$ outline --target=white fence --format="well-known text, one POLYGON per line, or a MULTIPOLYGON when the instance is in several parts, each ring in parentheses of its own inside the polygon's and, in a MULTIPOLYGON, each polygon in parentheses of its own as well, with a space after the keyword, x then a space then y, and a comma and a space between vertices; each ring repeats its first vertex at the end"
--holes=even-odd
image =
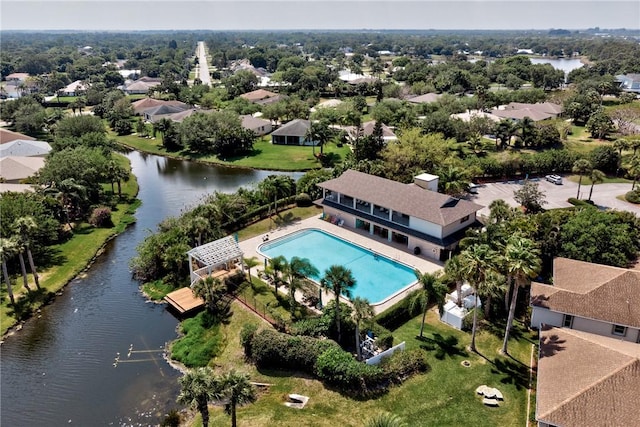
POLYGON ((366 364, 371 365, 376 365, 380 363, 383 359, 392 355, 399 350, 404 351, 405 347, 405 342, 401 342, 401 343, 378 354, 366 360, 366 364))

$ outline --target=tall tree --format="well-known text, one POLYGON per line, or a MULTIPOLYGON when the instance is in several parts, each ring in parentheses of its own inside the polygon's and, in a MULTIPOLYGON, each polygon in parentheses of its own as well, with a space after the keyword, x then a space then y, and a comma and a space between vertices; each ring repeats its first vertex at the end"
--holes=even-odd
POLYGON ((12 305, 15 305, 15 299, 12 288, 11 279, 8 273, 7 265, 7 261, 14 256, 17 250, 15 242, 13 239, 5 238, 0 238, 0 257, 2 264, 2 268, 3 276, 5 283, 7 287, 7 291, 12 305))
POLYGON ((583 176, 587 174, 591 171, 592 167, 591 163, 585 159, 578 159, 574 164, 572 168, 572 172, 579 175, 578 188, 576 198, 579 199, 581 185, 583 176))
POLYGON ((208 405, 210 401, 216 400, 220 400, 222 396, 220 384, 211 367, 201 367, 189 371, 179 379, 181 390, 178 396, 177 401, 182 404, 185 404, 199 411, 202 417, 202 423, 203 427, 208 427, 209 423, 209 416, 208 405))
POLYGON ((217 278, 207 277, 206 279, 197 281, 193 287, 193 293, 204 300, 208 312, 212 314, 216 312, 220 304, 226 293, 227 289, 224 283, 217 278))
POLYGON ((348 298, 351 298, 351 289, 355 287, 356 281, 351 271, 345 267, 340 265, 332 265, 326 270, 320 283, 323 288, 331 290, 335 296, 335 319, 338 336, 338 342, 342 341, 341 340, 340 315, 340 303, 339 299, 341 294, 348 298))
POLYGON ((275 294, 277 298, 278 287, 282 279, 281 275, 283 274, 288 263, 284 256, 280 255, 270 259, 268 263, 267 274, 270 275, 274 285, 275 290, 275 294))
POLYGON ((38 230, 38 226, 35 220, 32 216, 24 216, 16 219, 13 224, 13 230, 15 231, 21 245, 25 249, 33 278, 37 288, 40 289, 39 279, 33 259, 32 253, 30 248, 30 244, 33 234, 38 230))
POLYGON ((470 348, 472 352, 477 352, 475 341, 477 329, 477 316, 478 294, 483 293, 480 289, 484 286, 489 273, 494 267, 497 255, 488 244, 474 244, 461 252, 460 254, 464 277, 474 289, 475 303, 473 317, 472 335, 470 348))
POLYGON ((355 324, 355 335, 356 345, 358 360, 362 360, 362 350, 360 344, 360 326, 363 321, 366 321, 373 317, 374 313, 373 307, 371 306, 369 302, 366 298, 357 297, 352 300, 353 310, 353 317, 355 324))
POLYGON ((532 278, 536 277, 541 268, 540 252, 532 240, 517 234, 508 239, 505 249, 504 260, 507 276, 513 279, 513 287, 511 300, 503 344, 501 351, 504 355, 508 353, 508 341, 515 313, 518 295, 518 290, 530 284, 532 278))
POLYGON ((415 312, 418 307, 422 313, 422 319, 419 338, 422 338, 429 304, 432 300, 437 304, 440 313, 441 313, 444 305, 444 301, 447 289, 445 285, 440 280, 439 274, 421 273, 418 269, 413 272, 421 286, 419 290, 413 292, 409 304, 410 311, 415 312))
POLYGON ((247 278, 250 283, 251 283, 251 269, 259 265, 261 263, 260 262, 257 257, 253 256, 249 258, 243 258, 244 263, 247 268, 247 278))
POLYGON ((296 290, 300 288, 303 285, 305 278, 309 277, 318 276, 319 272, 315 266, 306 258, 302 258, 294 256, 284 265, 284 272, 287 277, 287 284, 289 289, 290 307, 292 315, 296 306, 295 294, 296 290))
POLYGON ((591 201, 593 189, 594 185, 597 184, 602 183, 606 177, 606 175, 601 171, 597 169, 592 169, 589 173, 589 178, 591 181, 591 185, 588 200, 591 201))
POLYGON ((448 279, 454 281, 456 286, 457 299, 456 304, 460 307, 462 304, 461 288, 464 281, 465 280, 460 257, 461 256, 457 255, 449 259, 445 264, 444 270, 446 275, 448 279))
POLYGON ((248 374, 231 371, 222 375, 219 380, 221 384, 222 393, 226 401, 224 408, 226 413, 231 415, 231 427, 237 427, 236 407, 255 402, 257 399, 257 394, 255 388, 250 382, 248 374))

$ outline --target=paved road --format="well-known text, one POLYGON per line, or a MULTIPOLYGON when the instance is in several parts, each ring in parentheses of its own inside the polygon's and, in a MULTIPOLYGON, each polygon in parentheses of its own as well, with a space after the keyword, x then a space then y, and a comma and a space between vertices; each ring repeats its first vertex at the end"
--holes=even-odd
POLYGON ((205 45, 204 41, 199 41, 197 45, 196 54, 199 59, 199 70, 198 75, 202 83, 206 85, 211 86, 211 79, 207 60, 206 55, 205 45))
MULTIPOLYGON (((640 217, 640 206, 631 204, 616 198, 617 196, 622 195, 631 190, 631 183, 627 184, 599 184, 594 186, 592 200, 602 209, 608 208, 633 212, 640 217)), ((480 215, 489 215, 488 205, 495 199, 503 199, 511 206, 519 206, 513 197, 513 192, 521 187, 521 182, 510 181, 486 184, 478 187, 478 194, 471 195, 469 199, 485 207, 480 211, 480 215)), ((556 185, 541 179, 538 187, 545 193, 547 203, 543 206, 547 209, 551 209, 571 206, 566 200, 571 197, 576 197, 578 184, 564 179, 562 185, 556 185)), ((580 199, 587 199, 589 195, 590 185, 582 185, 580 189, 580 199)))

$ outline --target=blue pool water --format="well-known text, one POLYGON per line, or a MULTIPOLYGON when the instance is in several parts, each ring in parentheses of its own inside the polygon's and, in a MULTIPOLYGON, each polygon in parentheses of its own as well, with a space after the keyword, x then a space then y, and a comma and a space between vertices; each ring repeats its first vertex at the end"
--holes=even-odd
POLYGON ((310 229, 296 232, 270 243, 261 244, 259 251, 270 258, 282 255, 288 260, 295 256, 309 259, 314 266, 320 271, 320 277, 313 278, 319 280, 331 265, 341 265, 351 270, 357 284, 351 291, 353 297, 359 296, 367 299, 372 303, 379 303, 417 280, 412 269, 383 256, 377 255, 366 249, 319 230, 310 229))

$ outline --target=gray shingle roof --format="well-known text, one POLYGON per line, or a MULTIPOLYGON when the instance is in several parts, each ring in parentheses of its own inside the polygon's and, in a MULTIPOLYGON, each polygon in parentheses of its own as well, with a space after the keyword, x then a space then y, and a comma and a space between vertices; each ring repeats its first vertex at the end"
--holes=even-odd
POLYGON ((319 187, 332 191, 337 192, 409 215, 438 225, 445 226, 455 222, 482 209, 480 205, 464 200, 457 199, 450 196, 421 188, 415 185, 402 183, 352 170, 347 170, 340 177, 318 184, 319 187))
POLYGON ((302 119, 296 119, 289 122, 278 129, 272 133, 272 135, 279 136, 296 136, 301 137, 305 136, 307 132, 310 127, 310 121, 302 119))

